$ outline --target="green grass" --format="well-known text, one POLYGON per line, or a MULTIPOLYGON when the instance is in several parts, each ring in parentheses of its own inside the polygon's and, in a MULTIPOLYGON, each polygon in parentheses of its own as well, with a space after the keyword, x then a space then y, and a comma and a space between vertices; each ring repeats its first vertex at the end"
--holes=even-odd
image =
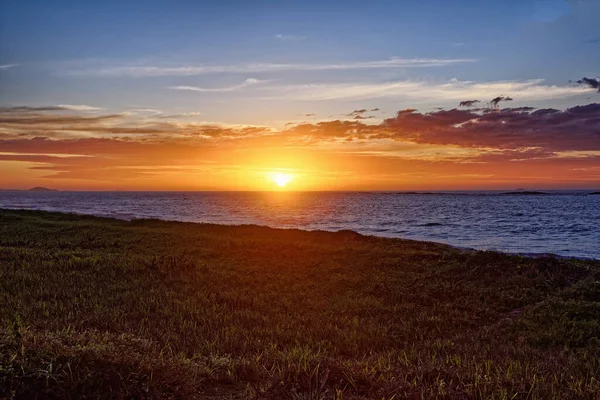
POLYGON ((494 252, 462 251, 438 244, 361 236, 352 232, 310 232, 249 226, 238 227, 140 220, 132 222, 45 212, 0 210, 0 397, 33 398, 128 398, 393 399, 468 398, 513 399, 598 399, 600 395, 600 261, 518 257, 494 252))

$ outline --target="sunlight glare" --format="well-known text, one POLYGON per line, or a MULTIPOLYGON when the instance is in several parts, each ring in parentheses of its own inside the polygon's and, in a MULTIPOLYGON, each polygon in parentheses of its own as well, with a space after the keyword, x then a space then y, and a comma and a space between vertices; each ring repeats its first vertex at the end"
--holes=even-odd
POLYGON ((272 179, 275 183, 277 186, 282 187, 286 186, 287 184, 293 180, 293 176, 290 174, 281 172, 277 172, 272 174, 272 179))

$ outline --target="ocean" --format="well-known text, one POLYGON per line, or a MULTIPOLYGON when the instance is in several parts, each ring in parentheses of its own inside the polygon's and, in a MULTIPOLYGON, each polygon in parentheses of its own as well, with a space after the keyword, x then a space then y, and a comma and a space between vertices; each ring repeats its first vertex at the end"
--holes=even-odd
POLYGON ((592 195, 585 192, 548 192, 544 194, 524 194, 489 192, 399 193, 393 192, 69 192, 0 191, 0 208, 58 211, 126 219, 144 218, 224 224, 255 224, 273 227, 331 231, 350 230, 369 235, 432 241, 467 248, 529 254, 556 254, 562 256, 600 259, 600 195, 592 195))

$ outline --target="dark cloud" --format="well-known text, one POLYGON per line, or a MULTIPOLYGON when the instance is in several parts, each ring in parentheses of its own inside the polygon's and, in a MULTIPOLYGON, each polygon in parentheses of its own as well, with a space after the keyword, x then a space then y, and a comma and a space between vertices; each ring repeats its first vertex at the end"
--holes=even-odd
POLYGON ((122 118, 124 114, 110 114, 97 116, 69 115, 59 115, 37 114, 25 114, 13 115, 9 114, 5 116, 0 116, 0 124, 20 124, 24 125, 47 124, 75 124, 111 120, 122 118))
POLYGON ((506 108, 501 111, 523 112, 528 112, 532 111, 536 109, 536 107, 527 106, 523 106, 523 107, 510 108, 506 108))
POLYGON ((561 112, 560 110, 554 109, 540 109, 530 114, 533 116, 539 117, 539 116, 557 113, 561 112))
POLYGON ((357 109, 345 115, 349 117, 354 117, 359 116, 367 112, 369 110, 365 109, 357 109))
POLYGON ((101 108, 85 105, 49 105, 45 106, 22 106, 0 107, 0 113, 19 113, 42 112, 54 112, 58 111, 79 112, 99 111, 101 108))
POLYGON ((379 136, 430 144, 453 145, 468 147, 485 147, 503 149, 538 148, 548 152, 563 151, 600 151, 600 104, 590 104, 583 106, 577 106, 563 111, 551 109, 544 109, 531 112, 521 109, 504 109, 482 114, 471 111, 451 110, 422 114, 412 110, 400 111, 395 118, 385 120, 381 126, 382 132, 379 136))
POLYGON ((355 120, 359 120, 370 119, 375 118, 375 116, 369 115, 365 115, 366 113, 380 111, 380 109, 378 108, 374 108, 369 110, 365 109, 357 109, 348 114, 345 114, 345 116, 350 117, 355 120))
POLYGON ((83 111, 97 110, 92 107, 86 106, 71 106, 67 105, 63 106, 44 106, 38 107, 26 106, 0 107, 0 124, 4 124, 4 128, 14 128, 15 130, 26 129, 31 129, 34 125, 36 130, 38 129, 62 127, 72 130, 76 130, 85 125, 98 126, 103 126, 104 121, 115 121, 119 119, 124 118, 127 114, 100 114, 102 115, 79 113, 83 111), (61 110, 61 113, 54 113, 61 110))
POLYGON ((459 103, 459 107, 472 107, 476 104, 480 102, 480 100, 465 100, 467 101, 462 101, 459 103))
POLYGON ((313 139, 335 139, 342 138, 346 139, 351 138, 366 138, 368 135, 373 133, 371 127, 357 121, 345 121, 335 120, 333 121, 322 122, 315 124, 301 124, 286 130, 281 134, 290 137, 295 137, 313 139))
POLYGON ((455 109, 449 110, 444 110, 423 114, 419 113, 414 109, 406 109, 398 112, 395 118, 387 119, 382 123, 382 127, 388 128, 394 130, 400 130, 409 134, 409 135, 420 134, 442 127, 448 127, 466 122, 473 119, 477 115, 473 113, 474 112, 455 109))
POLYGON ((371 119, 376 117, 372 116, 367 116, 357 115, 353 117, 353 119, 358 120, 371 119))
POLYGON ((495 98, 490 101, 490 106, 494 108, 497 108, 500 102, 503 102, 512 101, 513 99, 507 96, 501 95, 495 98))
POLYGON ((0 107, 0 113, 10 113, 33 112, 56 111, 67 111, 67 108, 59 106, 43 106, 39 107, 23 106, 15 106, 13 107, 0 107))
POLYGON ((575 82, 579 83, 578 84, 586 86, 590 88, 598 90, 599 93, 600 91, 600 80, 597 78, 591 78, 583 77, 583 78, 575 82))
MULTIPOLYGON (((269 133, 270 129, 263 127, 225 127, 213 124, 165 121, 155 116, 132 120, 130 116, 126 114, 87 115, 75 112, 57 114, 40 112, 41 107, 22 107, 5 108, 8 112, 0 113, 0 125, 3 129, 5 137, 21 137, 46 136, 55 138, 87 134, 110 135, 128 135, 141 136, 150 135, 162 137, 177 136, 216 138, 236 138, 269 133)), ((42 108, 48 112, 50 107, 42 108)))

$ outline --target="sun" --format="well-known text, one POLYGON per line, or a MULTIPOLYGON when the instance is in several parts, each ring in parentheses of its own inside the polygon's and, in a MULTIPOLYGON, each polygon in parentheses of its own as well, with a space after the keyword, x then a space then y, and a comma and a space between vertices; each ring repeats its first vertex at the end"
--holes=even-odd
POLYGON ((293 180, 293 175, 286 173, 281 172, 271 173, 271 178, 277 186, 284 188, 287 184, 293 180))

